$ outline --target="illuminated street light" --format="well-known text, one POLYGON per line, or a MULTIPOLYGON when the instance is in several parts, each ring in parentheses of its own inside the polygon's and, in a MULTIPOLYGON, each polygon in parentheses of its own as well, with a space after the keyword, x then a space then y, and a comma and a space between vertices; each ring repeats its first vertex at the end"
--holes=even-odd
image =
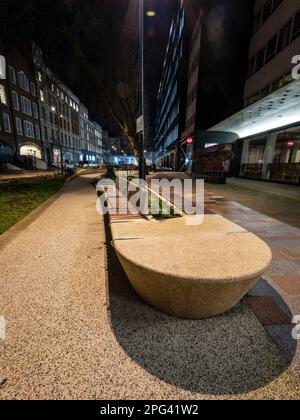
POLYGON ((147 11, 147 16, 150 17, 155 17, 156 16, 156 12, 152 10, 148 10, 150 11, 147 11))
MULTIPOLYGON (((140 114, 143 119, 143 126, 144 124, 144 0, 139 0, 139 35, 140 67, 140 114)), ((144 151, 144 145, 145 127, 143 127, 143 132, 140 133, 140 155, 141 153, 139 165, 140 166, 139 171, 139 175, 141 179, 146 179, 146 174, 145 169, 146 171, 144 160, 145 162, 144 151)))
MULTIPOLYGON (((58 120, 58 141, 57 143, 59 147, 60 151, 61 168, 61 172, 64 173, 63 156, 63 150, 61 140, 60 123, 58 120)), ((58 116, 58 118, 62 118, 63 117, 62 114, 58 114, 56 109, 53 105, 50 110, 58 116)))

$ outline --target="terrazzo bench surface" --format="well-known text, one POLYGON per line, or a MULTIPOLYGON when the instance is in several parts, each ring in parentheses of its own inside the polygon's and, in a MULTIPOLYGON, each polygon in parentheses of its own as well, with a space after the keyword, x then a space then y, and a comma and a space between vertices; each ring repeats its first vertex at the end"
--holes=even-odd
POLYGON ((152 306, 170 315, 192 319, 204 319, 222 314, 233 308, 247 293, 264 273, 271 261, 272 256, 269 247, 260 239, 239 226, 218 215, 205 215, 203 224, 196 226, 186 226, 185 217, 160 221, 149 221, 144 219, 130 220, 125 222, 111 219, 111 228, 114 248, 132 286, 141 297, 152 306))

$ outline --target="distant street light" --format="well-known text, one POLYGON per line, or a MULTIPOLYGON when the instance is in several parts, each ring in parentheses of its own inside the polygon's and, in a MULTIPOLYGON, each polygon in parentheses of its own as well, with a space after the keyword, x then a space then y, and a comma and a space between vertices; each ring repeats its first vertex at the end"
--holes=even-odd
POLYGON ((58 136, 59 138, 57 144, 59 148, 60 152, 60 156, 61 170, 62 174, 64 173, 63 156, 62 146, 61 141, 60 124, 60 120, 59 119, 62 118, 62 114, 59 114, 59 116, 56 109, 53 105, 51 108, 51 111, 58 117, 58 136))
POLYGON ((147 16, 150 17, 155 17, 156 15, 155 11, 151 10, 148 10, 147 12, 147 16))

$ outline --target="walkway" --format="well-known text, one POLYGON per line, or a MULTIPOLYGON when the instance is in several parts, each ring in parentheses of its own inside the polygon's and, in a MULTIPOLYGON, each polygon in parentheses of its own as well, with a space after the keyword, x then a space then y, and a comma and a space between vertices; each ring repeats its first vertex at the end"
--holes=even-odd
MULTIPOLYGON (((246 398, 300 399, 299 382, 289 363, 270 339, 250 308, 244 302, 225 316, 205 321, 189 321, 173 318, 152 309, 138 298, 129 285, 110 245, 110 240, 103 221, 95 210, 95 191, 91 184, 92 176, 83 176, 65 185, 60 197, 26 228, 22 225, 17 236, 5 244, 0 251, 1 264, 0 285, 0 314, 5 317, 7 324, 6 339, 0 342, 0 398, 35 399, 186 399, 246 398), (106 253, 106 240, 108 245, 108 257, 106 253)), ((1 244, 7 238, 6 234, 1 237, 1 244)))
POLYGON ((237 203, 225 199, 211 192, 206 192, 206 208, 215 213, 221 215, 260 237, 270 246, 273 254, 272 264, 259 284, 250 294, 247 301, 269 333, 288 359, 292 361, 295 369, 300 373, 300 342, 298 345, 292 338, 291 332, 294 327, 291 323, 293 316, 300 316, 300 229, 285 224, 237 203))
POLYGON ((277 196, 284 197, 290 199, 296 199, 300 201, 300 186, 287 185, 283 184, 267 182, 262 181, 250 180, 239 178, 228 178, 226 183, 230 186, 236 186, 245 188, 256 191, 266 192, 277 196))

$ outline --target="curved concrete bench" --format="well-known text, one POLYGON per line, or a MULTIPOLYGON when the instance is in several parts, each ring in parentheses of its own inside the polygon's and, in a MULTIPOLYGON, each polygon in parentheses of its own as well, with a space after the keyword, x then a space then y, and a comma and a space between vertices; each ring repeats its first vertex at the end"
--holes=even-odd
POLYGON ((262 275, 270 263, 272 258, 270 249, 263 241, 240 227, 217 215, 206 215, 202 225, 196 226, 186 226, 183 218, 170 220, 161 222, 151 221, 120 223, 112 223, 111 226, 114 246, 120 261, 134 289, 144 300, 154 307, 168 314, 184 318, 201 319, 220 315, 233 308, 255 284, 262 275))

